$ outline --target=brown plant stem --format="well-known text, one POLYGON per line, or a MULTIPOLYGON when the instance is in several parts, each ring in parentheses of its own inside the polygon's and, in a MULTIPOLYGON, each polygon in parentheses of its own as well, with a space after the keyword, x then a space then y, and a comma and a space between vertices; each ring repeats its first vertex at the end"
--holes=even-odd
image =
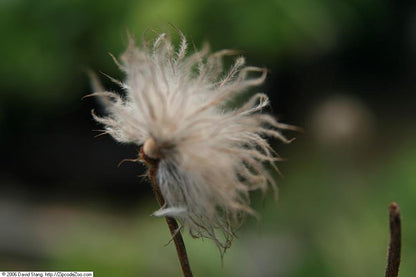
POLYGON ((398 275, 400 263, 401 255, 401 220, 400 209, 398 203, 392 202, 389 206, 389 212, 390 234, 390 240, 388 252, 388 259, 385 277, 397 277, 398 275))
MULTIPOLYGON (((177 222, 174 218, 170 217, 165 217, 168 226, 173 239, 181 266, 184 277, 193 277, 184 242, 177 222)), ((165 204, 165 201, 159 187, 157 182, 156 175, 158 169, 158 165, 159 161, 152 159, 144 154, 143 147, 140 150, 140 159, 144 161, 148 168, 148 176, 151 182, 156 198, 159 203, 161 207, 165 204)))

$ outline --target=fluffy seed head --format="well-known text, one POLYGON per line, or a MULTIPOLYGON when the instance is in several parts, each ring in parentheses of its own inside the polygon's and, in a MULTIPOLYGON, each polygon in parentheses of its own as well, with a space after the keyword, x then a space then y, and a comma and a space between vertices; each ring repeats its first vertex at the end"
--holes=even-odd
POLYGON ((266 137, 273 137, 289 143, 278 130, 292 127, 279 123, 270 115, 259 113, 270 102, 264 93, 257 93, 239 108, 229 108, 228 103, 242 92, 252 87, 262 84, 266 77, 266 69, 244 65, 244 58, 238 57, 229 70, 223 70, 222 57, 237 54, 232 50, 223 50, 209 54, 208 48, 188 54, 188 43, 181 33, 181 44, 175 48, 166 34, 159 35, 150 47, 146 43, 138 49, 131 38, 127 51, 121 57, 121 63, 115 61, 127 76, 124 82, 113 80, 121 86, 124 92, 123 96, 110 92, 99 92, 93 93, 102 99, 107 109, 107 115, 101 118, 93 113, 94 119, 105 126, 105 131, 120 142, 133 143, 143 147, 143 152, 151 158, 159 160, 157 179, 162 194, 165 200, 165 206, 153 214, 157 216, 168 216, 176 218, 182 225, 187 227, 193 237, 207 237, 213 239, 222 252, 229 247, 234 236, 233 230, 239 225, 244 214, 253 212, 249 205, 249 191, 257 189, 266 190, 269 185, 275 186, 273 180, 265 169, 265 163, 274 164, 279 158, 267 142, 266 137))

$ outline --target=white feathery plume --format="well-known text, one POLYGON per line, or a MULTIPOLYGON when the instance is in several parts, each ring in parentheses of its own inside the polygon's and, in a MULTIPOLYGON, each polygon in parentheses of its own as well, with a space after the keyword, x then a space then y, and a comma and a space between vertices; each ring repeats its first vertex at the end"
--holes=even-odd
POLYGON ((269 185, 275 188, 274 180, 267 172, 264 164, 270 164, 277 170, 274 164, 279 158, 267 141, 265 137, 274 137, 286 142, 290 142, 280 133, 278 129, 297 129, 295 127, 279 123, 271 116, 259 112, 269 104, 268 97, 262 93, 255 94, 241 107, 234 109, 227 108, 226 104, 240 93, 263 83, 267 73, 266 69, 244 65, 244 58, 238 57, 230 70, 224 72, 222 61, 223 57, 237 54, 232 50, 224 50, 210 54, 207 47, 188 55, 188 44, 182 32, 179 48, 175 48, 166 34, 159 35, 151 46, 136 47, 131 37, 128 48, 116 64, 128 75, 124 82, 113 80, 120 85, 125 92, 125 96, 110 92, 97 92, 92 94, 101 97, 109 115, 102 117, 93 114, 94 119, 105 126, 105 131, 120 142, 133 143, 143 147, 144 154, 159 161, 156 178, 165 202, 164 206, 153 214, 157 216, 168 216, 177 219, 181 226, 186 226, 193 237, 207 237, 213 239, 222 252, 229 247, 234 236, 234 230, 246 213, 255 214, 249 206, 249 191, 260 189, 265 191, 269 185), (258 74, 258 77, 249 77, 250 73, 258 74))

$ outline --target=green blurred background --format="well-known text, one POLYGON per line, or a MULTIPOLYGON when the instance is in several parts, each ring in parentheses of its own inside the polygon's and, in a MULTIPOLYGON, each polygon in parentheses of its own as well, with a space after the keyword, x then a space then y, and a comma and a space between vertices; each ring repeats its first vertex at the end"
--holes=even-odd
MULTIPOLYGON (((249 64, 268 67, 271 71, 263 88, 273 101, 270 111, 282 121, 304 127, 306 134, 287 134, 298 138, 290 145, 275 144, 277 151, 288 160, 279 164, 284 177, 276 176, 279 184, 279 200, 276 204, 271 197, 253 193, 253 205, 261 216, 261 220, 249 219, 237 233, 238 237, 222 261, 213 242, 192 239, 186 234, 185 239, 195 276, 383 276, 389 237, 387 206, 392 200, 401 204, 403 219, 403 258, 400 276, 416 276, 416 108, 416 6, 414 1, 360 0, 339 0, 193 1, 189 0, 163 1, 0 0, 0 82, 0 270, 93 270, 97 276, 181 276, 173 244, 165 246, 170 237, 164 220, 148 216, 158 208, 149 185, 138 177, 144 170, 137 164, 125 164, 117 169, 119 160, 137 155, 137 146, 116 144, 110 137, 94 138, 97 125, 91 120, 90 109, 97 106, 93 99, 80 100, 91 91, 85 71, 89 68, 123 79, 107 52, 120 55, 126 46, 128 30, 139 38, 148 30, 175 32, 170 23, 182 30, 198 48, 207 40, 214 51, 226 48, 242 49, 249 64)), ((105 86, 116 91, 115 85, 102 77, 105 86)))

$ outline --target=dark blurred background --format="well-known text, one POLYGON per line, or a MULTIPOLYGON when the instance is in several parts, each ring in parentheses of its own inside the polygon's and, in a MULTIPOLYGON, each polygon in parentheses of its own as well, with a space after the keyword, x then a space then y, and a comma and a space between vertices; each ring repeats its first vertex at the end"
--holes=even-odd
MULTIPOLYGON (((254 193, 253 202, 262 220, 251 219, 237 232, 238 238, 225 256, 223 265, 213 242, 192 239, 185 235, 195 276, 381 276, 384 271, 388 237, 387 205, 394 200, 401 205, 403 216, 403 257, 401 276, 416 275, 416 161, 416 81, 416 6, 414 1, 360 0, 330 1, 326 0, 202 1, 162 1, 0 0, 0 51, 2 55, 0 75, 0 270, 94 270, 97 276, 181 276, 173 245, 163 246, 170 238, 164 220, 148 217, 158 207, 149 185, 138 177, 144 170, 139 164, 126 163, 117 168, 118 161, 137 156, 137 146, 116 144, 110 137, 93 138, 98 127, 91 118, 90 110, 99 105, 92 99, 80 99, 91 91, 86 73, 87 68, 103 72, 119 79, 124 77, 107 53, 119 55, 125 50, 128 30, 140 40, 143 34, 166 31, 176 35, 169 23, 174 24, 199 48, 206 40, 214 51, 226 48, 241 49, 249 64, 267 67, 271 71, 262 90, 270 96, 272 103, 270 111, 282 121, 304 127, 305 134, 287 133, 288 137, 296 136, 297 140, 289 145, 275 143, 277 151, 288 160, 279 164, 284 177, 277 176, 280 194, 278 203, 254 193)), ((103 76, 103 84, 112 91, 118 88, 103 76)))

